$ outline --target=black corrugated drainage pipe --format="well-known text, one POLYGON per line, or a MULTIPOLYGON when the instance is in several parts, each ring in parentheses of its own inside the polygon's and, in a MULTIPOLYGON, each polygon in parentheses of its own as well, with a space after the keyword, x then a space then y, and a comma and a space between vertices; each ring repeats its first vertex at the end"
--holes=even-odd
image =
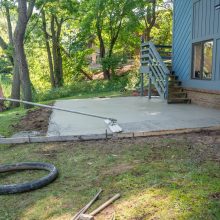
POLYGON ((7 194, 12 194, 25 192, 38 189, 43 187, 47 185, 56 179, 58 175, 58 171, 56 167, 54 165, 47 163, 32 162, 28 163, 20 163, 4 165, 0 165, 0 173, 22 170, 45 170, 50 172, 48 175, 41 178, 40 179, 29 182, 22 183, 20 184, 0 185, 0 195, 7 194))

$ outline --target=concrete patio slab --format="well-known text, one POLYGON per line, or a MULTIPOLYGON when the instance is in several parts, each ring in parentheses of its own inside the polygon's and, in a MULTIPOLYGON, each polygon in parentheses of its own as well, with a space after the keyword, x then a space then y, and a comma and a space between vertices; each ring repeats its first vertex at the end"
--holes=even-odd
MULTIPOLYGON (((63 100, 55 102, 55 106, 97 115, 109 117, 117 119, 119 124, 123 129, 124 132, 141 132, 182 129, 187 128, 197 128, 215 126, 220 125, 220 111, 215 109, 200 107, 200 106, 185 104, 173 104, 169 105, 164 101, 158 98, 154 98, 149 100, 145 97, 121 97, 117 98, 101 98, 85 99, 63 100)), ((112 133, 102 119, 93 118, 85 116, 74 114, 54 110, 51 116, 47 136, 87 135, 98 134, 104 134, 105 132, 112 133)))

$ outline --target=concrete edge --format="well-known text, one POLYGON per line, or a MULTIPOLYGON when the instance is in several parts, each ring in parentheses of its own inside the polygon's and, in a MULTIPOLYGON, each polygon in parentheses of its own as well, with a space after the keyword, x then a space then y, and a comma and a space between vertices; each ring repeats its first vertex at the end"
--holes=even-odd
POLYGON ((0 144, 16 144, 33 143, 45 143, 60 142, 77 141, 81 141, 98 140, 102 140, 111 139, 113 135, 109 134, 101 134, 99 135, 91 135, 73 136, 48 136, 30 137, 12 138, 0 138, 0 144))
POLYGON ((83 141, 103 140, 118 139, 131 138, 146 137, 150 137, 168 135, 183 134, 194 133, 198 133, 204 131, 213 131, 220 130, 220 126, 214 126, 210 127, 194 128, 182 129, 170 130, 166 130, 147 132, 136 132, 112 134, 96 134, 92 135, 70 136, 50 136, 52 137, 46 136, 33 137, 13 138, 0 138, 0 144, 15 144, 36 143, 51 143, 56 142, 83 141))

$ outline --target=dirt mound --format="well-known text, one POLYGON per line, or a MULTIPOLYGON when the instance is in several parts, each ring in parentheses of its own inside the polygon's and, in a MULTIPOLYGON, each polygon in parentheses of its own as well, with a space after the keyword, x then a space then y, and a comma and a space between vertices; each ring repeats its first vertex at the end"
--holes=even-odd
POLYGON ((23 131, 40 131, 45 134, 46 134, 48 127, 50 115, 51 115, 52 111, 51 109, 41 108, 40 108, 33 110, 29 110, 27 113, 21 120, 18 124, 13 125, 13 127, 16 132, 23 131))

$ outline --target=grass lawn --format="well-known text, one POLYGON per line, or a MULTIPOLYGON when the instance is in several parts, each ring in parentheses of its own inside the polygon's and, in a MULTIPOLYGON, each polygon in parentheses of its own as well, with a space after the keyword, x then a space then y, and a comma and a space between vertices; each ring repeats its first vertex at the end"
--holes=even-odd
POLYGON ((17 109, 8 110, 4 112, 0 112, 0 135, 8 137, 12 135, 14 132, 13 126, 11 125, 17 124, 20 120, 26 113, 27 111, 22 108, 15 108, 17 109))
MULTIPOLYGON (((116 219, 123 220, 168 219, 220 219, 220 130, 216 132, 146 138, 88 142, 41 144, 0 146, 0 164, 8 163, 34 161, 49 162, 57 166, 59 170, 59 178, 53 183, 41 189, 23 194, 0 196, 0 219, 4 220, 21 219, 27 220, 62 219, 69 219, 92 198, 100 187, 104 190, 99 201, 91 208, 93 209, 115 193, 122 193, 121 199, 98 215, 96 219, 101 220, 111 219, 112 213, 116 213, 116 219)), ((0 174, 0 184, 20 182, 36 178, 45 174, 42 170, 6 174, 0 174)))

